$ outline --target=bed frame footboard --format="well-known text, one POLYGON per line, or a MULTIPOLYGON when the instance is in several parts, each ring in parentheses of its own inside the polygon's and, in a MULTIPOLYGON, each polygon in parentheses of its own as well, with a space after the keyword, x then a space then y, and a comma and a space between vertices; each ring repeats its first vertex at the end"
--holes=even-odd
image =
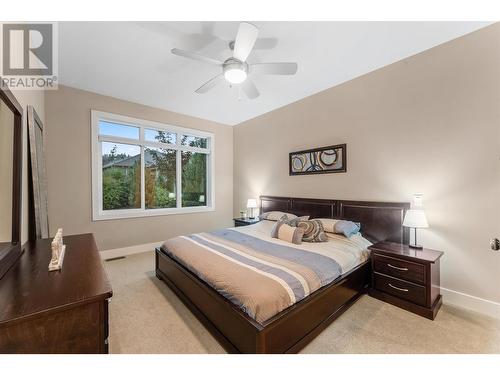
POLYGON ((229 353, 296 353, 304 347, 332 322, 351 306, 367 289, 370 277, 370 265, 368 261, 361 264, 332 283, 316 291, 301 301, 261 324, 250 317, 226 299, 198 277, 159 248, 156 248, 155 263, 156 276, 167 284, 172 290, 229 353))

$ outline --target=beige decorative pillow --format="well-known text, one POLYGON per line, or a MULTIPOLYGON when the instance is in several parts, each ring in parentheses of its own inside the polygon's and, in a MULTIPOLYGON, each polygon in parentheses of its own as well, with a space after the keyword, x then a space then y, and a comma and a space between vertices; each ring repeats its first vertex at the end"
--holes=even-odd
POLYGON ((326 218, 318 218, 320 219, 315 219, 320 221, 323 227, 324 232, 335 233, 335 224, 341 220, 326 218))
POLYGON ((281 240, 295 244, 302 244, 302 238, 304 234, 304 230, 300 228, 294 227, 287 224, 287 216, 283 215, 274 225, 271 232, 271 238, 277 238, 281 240))
POLYGON ((300 245, 302 242, 302 238, 304 234, 304 233, 303 229, 296 227, 292 227, 287 224, 282 224, 279 229, 278 232, 278 239, 291 243, 300 245))

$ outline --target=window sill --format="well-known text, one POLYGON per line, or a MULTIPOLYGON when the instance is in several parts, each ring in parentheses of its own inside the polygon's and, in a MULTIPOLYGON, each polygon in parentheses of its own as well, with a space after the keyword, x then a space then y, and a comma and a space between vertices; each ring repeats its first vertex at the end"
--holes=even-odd
POLYGON ((92 221, 97 221, 112 220, 133 218, 154 217, 158 216, 175 215, 179 215, 196 213, 211 212, 215 211, 215 207, 200 206, 200 207, 171 208, 165 209, 155 209, 147 210, 137 209, 117 210, 108 212, 104 212, 94 213, 92 221))

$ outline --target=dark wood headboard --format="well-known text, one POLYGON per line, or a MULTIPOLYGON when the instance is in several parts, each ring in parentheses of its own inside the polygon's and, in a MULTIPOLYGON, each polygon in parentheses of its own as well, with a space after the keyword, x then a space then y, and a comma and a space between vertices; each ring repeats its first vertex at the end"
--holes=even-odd
POLYGON ((312 218, 333 218, 353 221, 361 223, 361 231, 364 237, 373 242, 384 241, 401 242, 407 244, 409 243, 409 228, 402 227, 405 212, 410 208, 410 203, 402 202, 395 203, 389 202, 354 201, 287 197, 265 196, 260 196, 261 208, 261 213, 272 211, 280 211, 289 212, 299 216, 309 215, 312 218))

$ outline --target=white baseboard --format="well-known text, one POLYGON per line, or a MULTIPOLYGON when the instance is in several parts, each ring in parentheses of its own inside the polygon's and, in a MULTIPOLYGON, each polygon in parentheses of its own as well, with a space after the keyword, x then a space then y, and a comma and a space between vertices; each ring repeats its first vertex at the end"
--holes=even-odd
POLYGON ((484 299, 470 295, 460 292, 448 289, 441 287, 441 293, 443 297, 443 304, 453 305, 487 315, 500 320, 500 303, 484 299))
POLYGON ((103 260, 109 259, 117 257, 146 252, 150 251, 154 251, 154 249, 162 244, 162 242, 156 242, 154 243, 150 243, 121 248, 106 250, 100 252, 100 255, 103 260))

